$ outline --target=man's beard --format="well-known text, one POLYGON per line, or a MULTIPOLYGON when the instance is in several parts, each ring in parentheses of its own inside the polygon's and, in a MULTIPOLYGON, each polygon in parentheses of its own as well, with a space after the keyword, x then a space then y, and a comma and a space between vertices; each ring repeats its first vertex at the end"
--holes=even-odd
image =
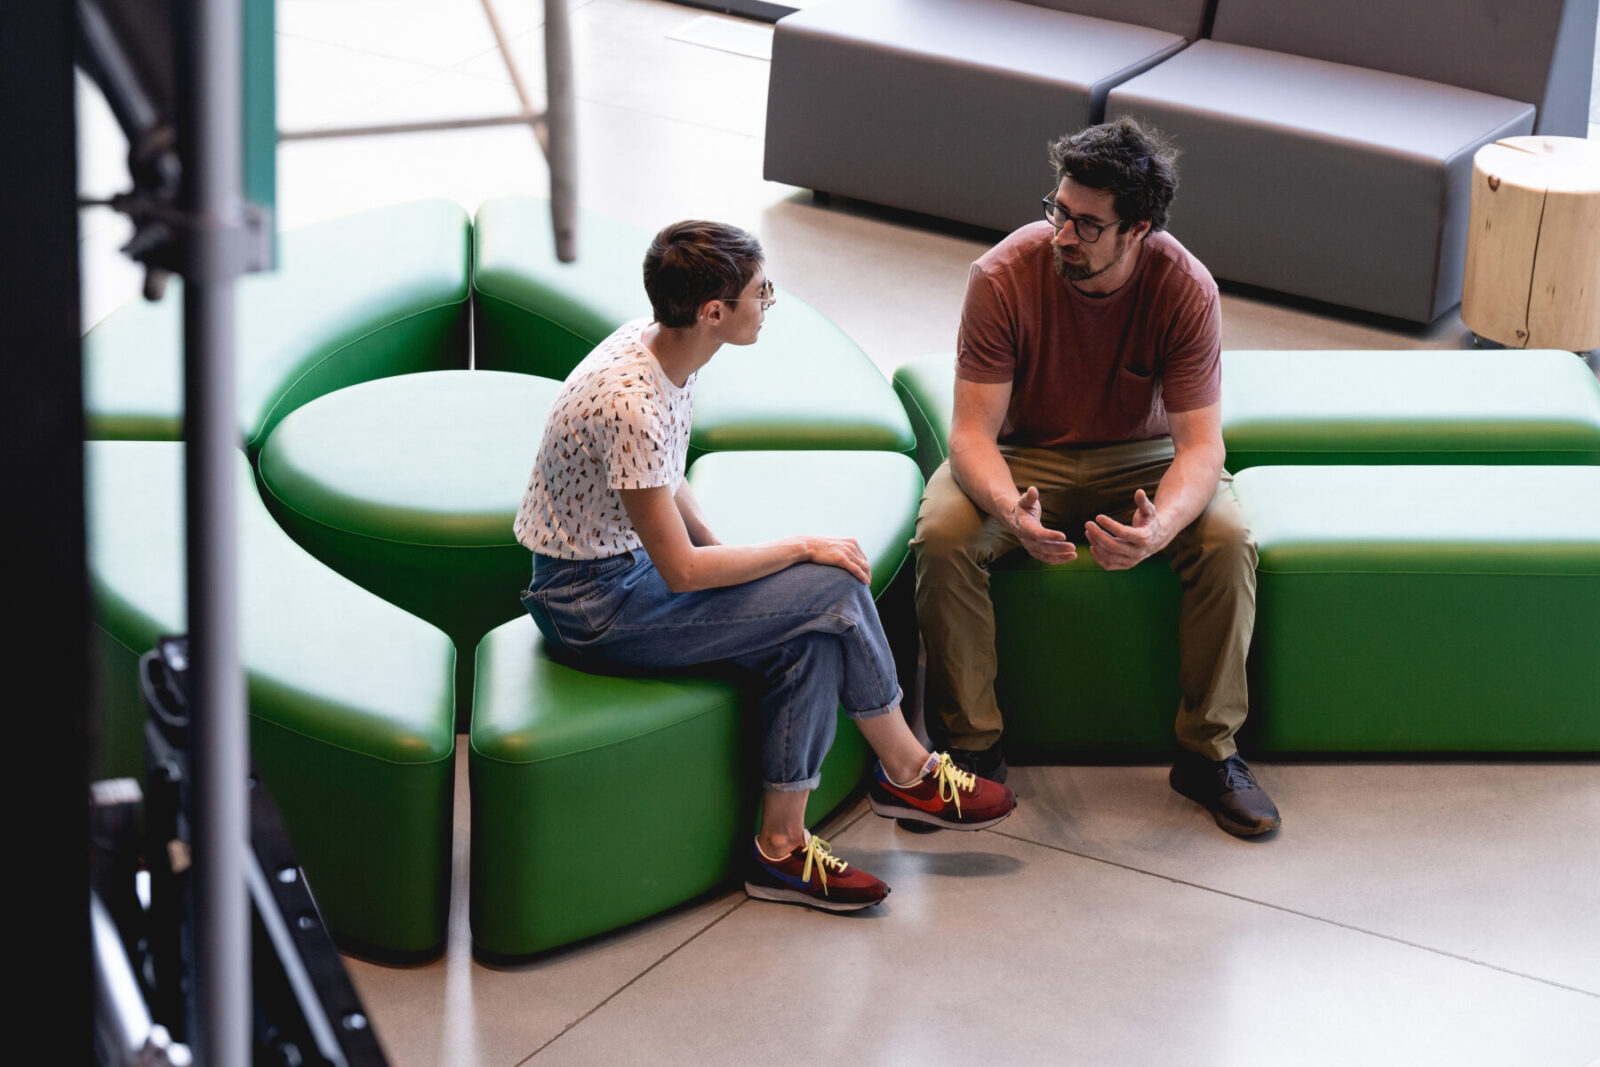
POLYGON ((1066 260, 1061 249, 1055 248, 1053 254, 1055 271, 1062 279, 1071 282, 1080 282, 1099 276, 1121 261, 1122 256, 1117 256, 1100 268, 1091 268, 1087 261, 1073 262, 1066 260))

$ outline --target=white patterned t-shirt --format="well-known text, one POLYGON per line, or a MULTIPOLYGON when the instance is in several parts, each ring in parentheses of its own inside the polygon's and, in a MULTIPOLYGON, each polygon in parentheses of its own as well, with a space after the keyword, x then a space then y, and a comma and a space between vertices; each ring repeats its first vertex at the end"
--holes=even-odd
POLYGON ((675 493, 684 475, 692 414, 694 373, 681 389, 673 384, 640 338, 648 318, 626 323, 599 344, 570 374, 548 412, 538 456, 513 527, 519 543, 540 554, 565 559, 596 559, 642 547, 616 490, 667 486, 675 493))

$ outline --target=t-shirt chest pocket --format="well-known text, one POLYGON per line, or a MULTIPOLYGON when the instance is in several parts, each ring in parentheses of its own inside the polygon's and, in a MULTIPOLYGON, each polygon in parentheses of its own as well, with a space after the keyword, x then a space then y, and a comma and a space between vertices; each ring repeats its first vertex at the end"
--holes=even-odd
POLYGON ((1116 407, 1125 414, 1139 416, 1147 415, 1154 407, 1161 394, 1161 378, 1152 365, 1139 366, 1123 360, 1118 365, 1113 382, 1113 396, 1116 407))

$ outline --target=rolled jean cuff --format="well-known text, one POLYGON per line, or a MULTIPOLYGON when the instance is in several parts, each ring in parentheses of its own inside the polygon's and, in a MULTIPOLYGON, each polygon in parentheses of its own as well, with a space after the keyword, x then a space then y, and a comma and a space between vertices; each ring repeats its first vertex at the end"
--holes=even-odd
POLYGON ((889 702, 875 708, 861 711, 846 711, 847 717, 855 722, 879 717, 897 708, 903 699, 903 691, 897 684, 894 696, 889 702))
POLYGON ((815 790, 820 783, 820 773, 800 782, 781 783, 763 782, 762 787, 764 791, 780 793, 797 792, 810 792, 815 790))

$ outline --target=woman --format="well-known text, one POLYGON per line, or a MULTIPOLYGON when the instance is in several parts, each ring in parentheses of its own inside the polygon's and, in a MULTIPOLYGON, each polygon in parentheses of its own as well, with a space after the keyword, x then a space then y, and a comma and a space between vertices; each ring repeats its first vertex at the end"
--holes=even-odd
POLYGON ((756 238, 732 226, 689 220, 657 233, 644 261, 644 283, 655 317, 622 325, 575 368, 553 404, 515 528, 519 541, 534 552, 534 575, 522 600, 552 646, 587 668, 637 670, 731 661, 763 676, 763 817, 747 863, 746 890, 753 897, 842 911, 872 906, 889 892, 885 883, 844 861, 804 828, 805 804, 833 738, 836 706, 843 705, 879 758, 868 800, 877 814, 957 829, 981 829, 1007 816, 1016 804, 1011 789, 967 773, 920 744, 900 713, 901 691, 871 597, 868 559, 854 540, 803 535, 755 545, 722 545, 712 533, 684 477, 695 375, 724 344, 752 345, 775 298, 756 238))

